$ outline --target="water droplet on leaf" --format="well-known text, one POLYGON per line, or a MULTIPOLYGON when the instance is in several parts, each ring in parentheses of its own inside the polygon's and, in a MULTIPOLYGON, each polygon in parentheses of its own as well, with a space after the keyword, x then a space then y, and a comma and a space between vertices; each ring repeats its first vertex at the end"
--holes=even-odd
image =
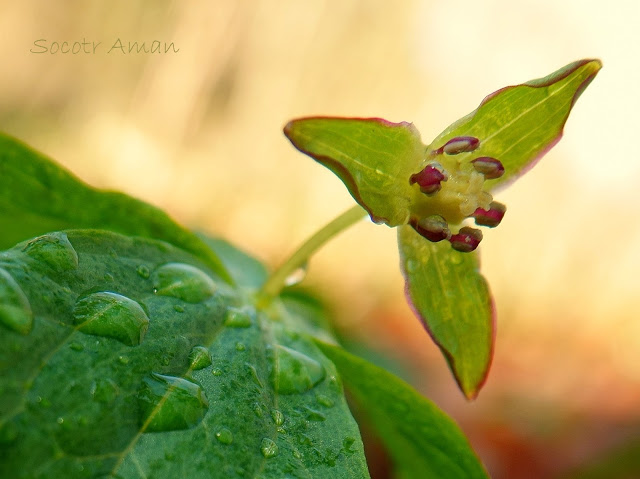
POLYGON ((356 439, 356 438, 349 436, 348 436, 344 438, 343 443, 343 448, 348 452, 352 452, 350 448, 355 443, 356 439))
POLYGON ((129 358, 126 356, 120 356, 119 355, 118 360, 121 364, 125 365, 129 363, 129 358))
POLYGON ((73 312, 74 322, 82 333, 112 338, 130 346, 140 345, 149 326, 149 319, 140 305, 136 302, 124 296, 110 292, 99 292, 91 294, 80 299, 76 302, 73 312))
POLYGON ((146 431, 166 431, 187 429, 196 426, 202 420, 208 409, 208 401, 203 390, 199 385, 185 379, 153 373, 150 377, 144 378, 141 390, 138 395, 138 399, 143 415, 143 421, 147 424, 146 431))
POLYGON ((84 346, 82 343, 75 341, 71 343, 70 343, 69 347, 74 351, 75 351, 79 352, 84 350, 84 346))
POLYGON ((41 236, 28 242, 22 251, 32 258, 47 264, 56 271, 68 271, 78 268, 78 257, 77 253, 69 241, 65 233, 53 233, 41 236))
POLYGON ((304 264, 296 269, 285 279, 284 284, 287 287, 293 286, 303 281, 306 276, 308 268, 308 263, 304 263, 304 264))
POLYGON ((191 351, 189 356, 190 366, 192 370, 199 370, 204 368, 212 364, 211 356, 207 348, 200 346, 195 346, 191 351))
POLYGON ((329 397, 325 395, 321 394, 317 394, 316 397, 317 402, 321 405, 325 407, 330 408, 334 406, 334 401, 329 397))
POLYGON ((271 415, 273 420, 276 425, 277 426, 281 426, 284 422, 285 418, 283 413, 280 411, 276 409, 275 409, 271 411, 271 415))
POLYGON ((213 368, 212 370, 212 374, 215 376, 220 376, 224 373, 223 372, 220 368, 213 368))
POLYGON ((263 438, 260 448, 262 455, 266 458, 270 458, 275 457, 278 453, 278 447, 276 443, 272 440, 268 438, 263 438))
POLYGON ((220 443, 225 444, 231 444, 233 441, 233 435, 232 433, 229 429, 223 428, 222 429, 215 433, 216 438, 220 443))
POLYGON ((24 335, 28 334, 31 330, 33 326, 33 314, 28 300, 23 291, 10 274, 4 269, 0 268, 0 322, 6 327, 14 331, 24 335))
POLYGON ((174 310, 179 313, 183 313, 185 310, 185 308, 181 305, 176 304, 175 306, 174 304, 174 310))
POLYGON ((203 271, 191 265, 180 263, 168 263, 155 270, 152 275, 153 291, 158 295, 174 297, 189 303, 198 303, 212 296, 216 290, 216 285, 212 279, 203 271))
POLYGON ((235 349, 238 351, 245 351, 246 347, 243 343, 239 342, 237 344, 236 342, 235 349))
POLYGON ((302 393, 312 388, 325 378, 325 368, 317 361, 300 352, 281 345, 277 345, 274 352, 274 361, 272 375, 274 385, 277 392, 284 394, 302 393))
POLYGON ((226 312, 224 324, 229 327, 246 328, 250 327, 252 323, 251 314, 247 309, 240 309, 231 307, 226 312))
POLYGON ((144 279, 148 279, 150 276, 150 269, 145 265, 139 265, 136 270, 137 274, 144 279))

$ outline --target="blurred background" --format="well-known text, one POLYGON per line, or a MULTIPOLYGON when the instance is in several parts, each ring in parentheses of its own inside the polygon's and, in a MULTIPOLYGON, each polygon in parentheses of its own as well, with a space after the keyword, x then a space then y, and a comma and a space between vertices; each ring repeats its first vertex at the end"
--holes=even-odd
MULTIPOLYGON (((274 267, 310 234, 354 203, 343 186, 330 172, 293 149, 280 131, 289 118, 311 115, 380 116, 393 121, 413 121, 427 143, 453 121, 475 109, 484 96, 504 86, 543 76, 574 60, 598 56, 605 67, 577 103, 560 142, 535 169, 496 197, 509 208, 501 227, 486 233, 481 248, 483 270, 492 288, 498 311, 497 348, 490 376, 477 401, 468 404, 460 395, 441 355, 405 304, 394 231, 365 221, 339 236, 312 260, 306 282, 327 299, 342 333, 395 361, 413 384, 459 422, 495 479, 556 477, 640 441, 640 225, 633 220, 639 199, 640 164, 637 160, 638 121, 633 116, 640 108, 640 2, 633 0, 440 1, 326 0, 233 1, 229 0, 77 2, 4 1, 0 1, 0 128, 47 154, 94 186, 125 191, 169 211, 178 221, 227 239, 274 267), (87 42, 86 53, 52 53, 56 42, 87 42), (128 42, 146 42, 148 50, 157 39, 162 53, 128 53, 128 42)), ((382 460, 375 477, 385 477, 382 460)))

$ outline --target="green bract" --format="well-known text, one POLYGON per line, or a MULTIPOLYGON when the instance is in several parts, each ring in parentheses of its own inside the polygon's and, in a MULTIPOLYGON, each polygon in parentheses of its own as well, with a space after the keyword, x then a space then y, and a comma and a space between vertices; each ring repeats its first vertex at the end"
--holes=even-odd
POLYGON ((582 60, 570 64, 545 78, 501 89, 485 98, 476 110, 448 127, 428 146, 424 146, 416 129, 410 123, 392 123, 382 119, 338 118, 317 117, 292 120, 285 128, 285 134, 297 148, 329 168, 341 178, 356 201, 367 210, 374 221, 399 227, 399 244, 409 301, 446 357, 464 394, 470 398, 476 395, 487 374, 493 351, 493 312, 489 291, 479 271, 475 253, 463 259, 460 252, 473 252, 482 239, 481 230, 460 224, 467 218, 473 218, 477 225, 492 227, 499 225, 505 212, 505 206, 494 201, 490 192, 497 186, 514 179, 529 168, 560 139, 564 125, 576 100, 601 68, 599 60, 582 60))

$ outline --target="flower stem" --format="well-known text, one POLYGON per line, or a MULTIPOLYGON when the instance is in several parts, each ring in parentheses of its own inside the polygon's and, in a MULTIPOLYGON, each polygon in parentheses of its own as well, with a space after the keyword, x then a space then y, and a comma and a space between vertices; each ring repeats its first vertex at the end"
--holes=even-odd
POLYGON ((366 211, 360 206, 356 205, 343 213, 334 219, 310 237, 277 269, 271 274, 258 293, 258 297, 263 301, 267 302, 277 296, 285 286, 286 280, 292 273, 305 264, 312 255, 328 241, 341 232, 361 219, 366 215, 366 211))

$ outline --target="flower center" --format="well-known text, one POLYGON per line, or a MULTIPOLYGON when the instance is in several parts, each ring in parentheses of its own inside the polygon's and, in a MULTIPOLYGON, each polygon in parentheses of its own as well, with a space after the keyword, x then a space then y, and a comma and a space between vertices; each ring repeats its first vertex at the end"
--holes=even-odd
POLYGON ((478 157, 470 159, 468 155, 459 154, 474 152, 480 145, 480 141, 473 137, 455 137, 436 150, 430 153, 422 170, 410 177, 409 181, 414 187, 415 194, 409 224, 419 233, 427 239, 435 242, 447 239, 457 251, 467 252, 475 250, 482 238, 482 232, 476 228, 466 227, 459 228, 458 233, 452 234, 449 225, 458 225, 466 218, 474 218, 477 225, 494 227, 499 224, 507 208, 500 203, 494 202, 491 194, 483 190, 484 182, 489 179, 496 179, 504 174, 504 167, 499 160, 489 157, 478 157))

